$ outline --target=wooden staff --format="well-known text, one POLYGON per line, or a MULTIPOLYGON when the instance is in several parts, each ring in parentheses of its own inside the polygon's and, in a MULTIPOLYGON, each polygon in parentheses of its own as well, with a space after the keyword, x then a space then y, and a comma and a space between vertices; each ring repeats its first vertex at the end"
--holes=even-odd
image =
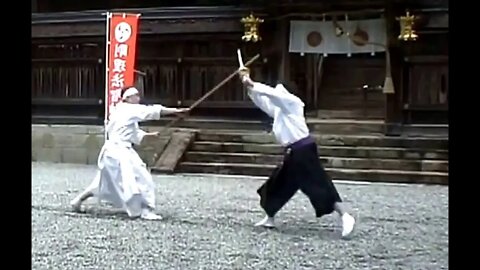
MULTIPOLYGON (((217 90, 224 85, 235 76, 240 72, 244 72, 245 67, 248 66, 258 59, 260 55, 258 54, 251 59, 246 63, 218 84, 203 96, 193 103, 189 108, 191 110, 197 106, 203 101, 211 95, 217 90)), ((170 127, 185 117, 185 115, 180 115, 180 116, 176 118, 163 127, 158 133, 159 134, 163 133, 166 129, 170 127)), ((154 154, 151 164, 154 165, 158 158, 158 154, 154 154)))
MULTIPOLYGON (((240 72, 242 71, 242 68, 238 68, 235 72, 232 73, 203 96, 201 97, 196 101, 189 107, 189 111, 196 107, 207 98, 210 96, 221 87, 224 85, 240 72)), ((166 125, 164 127, 162 130, 171 127, 172 125, 185 118, 185 115, 180 115, 179 117, 173 120, 166 125)), ((257 54, 247 62, 244 65, 244 67, 248 66, 258 59, 261 55, 257 54)))
POLYGON ((146 73, 139 70, 134 69, 134 72, 142 76, 146 76, 146 73))

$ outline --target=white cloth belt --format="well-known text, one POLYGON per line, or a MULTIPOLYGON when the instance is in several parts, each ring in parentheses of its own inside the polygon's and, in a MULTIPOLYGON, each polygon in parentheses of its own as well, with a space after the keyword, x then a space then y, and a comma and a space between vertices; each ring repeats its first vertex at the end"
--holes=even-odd
POLYGON ((113 145, 123 147, 130 148, 132 147, 132 143, 130 142, 118 140, 114 140, 108 139, 105 143, 105 145, 111 146, 113 145))
POLYGON ((103 146, 100 151, 98 158, 97 163, 100 169, 103 167, 101 163, 101 161, 106 150, 110 147, 118 147, 133 148, 132 143, 124 141, 118 140, 112 140, 108 139, 110 140, 106 140, 103 146))

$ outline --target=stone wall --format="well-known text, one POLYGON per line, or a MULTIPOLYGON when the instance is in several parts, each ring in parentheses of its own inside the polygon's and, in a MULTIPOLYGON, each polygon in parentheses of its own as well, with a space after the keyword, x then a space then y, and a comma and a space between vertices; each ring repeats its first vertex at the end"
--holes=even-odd
MULTIPOLYGON (((32 125, 32 161, 62 163, 92 164, 96 164, 98 155, 104 142, 104 130, 103 126, 76 125, 32 125)), ((163 131, 166 133, 159 138, 145 140, 140 147, 136 147, 141 158, 149 165, 151 165, 155 153, 161 153, 170 139, 171 129, 163 131)), ((141 127, 146 131, 159 131, 162 127, 141 127)))

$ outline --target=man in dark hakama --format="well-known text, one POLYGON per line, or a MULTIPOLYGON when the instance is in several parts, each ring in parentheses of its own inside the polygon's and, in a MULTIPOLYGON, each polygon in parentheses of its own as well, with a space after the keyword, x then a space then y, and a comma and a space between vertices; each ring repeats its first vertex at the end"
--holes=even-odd
POLYGON ((310 136, 304 115, 304 104, 299 98, 288 91, 283 84, 279 84, 274 88, 258 82, 254 82, 250 77, 247 68, 240 73, 240 79, 248 90, 248 94, 252 101, 262 110, 273 118, 273 126, 272 131, 276 139, 285 149, 284 162, 274 170, 269 178, 257 191, 260 196, 260 204, 266 213, 265 217, 254 226, 275 227, 274 216, 293 196, 299 189, 308 197, 315 210, 317 218, 336 211, 340 216, 342 221, 342 237, 347 237, 352 233, 356 220, 342 208, 342 201, 330 177, 326 172, 319 159, 315 139, 310 136))

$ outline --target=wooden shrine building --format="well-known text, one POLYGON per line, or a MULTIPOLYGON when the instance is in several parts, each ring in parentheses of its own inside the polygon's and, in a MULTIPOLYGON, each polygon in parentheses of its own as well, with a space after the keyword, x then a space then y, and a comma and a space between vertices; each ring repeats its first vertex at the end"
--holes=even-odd
MULTIPOLYGON (((32 0, 32 100, 33 122, 103 123, 104 102, 105 44, 105 10, 141 13, 136 68, 145 74, 141 79, 146 101, 150 103, 159 102, 168 106, 188 106, 237 68, 236 48, 241 48, 246 59, 260 52, 261 58, 252 67, 253 78, 273 84, 280 80, 289 81, 298 88, 298 94, 306 104, 308 115, 317 115, 318 111, 347 111, 359 118, 385 119, 387 133, 395 133, 396 128, 407 123, 447 123, 448 108, 448 0, 337 0, 259 1, 206 0, 172 1, 94 0, 74 1, 52 0, 32 0), (378 19, 385 21, 385 50, 357 53, 352 42, 347 53, 327 53, 314 47, 327 47, 328 40, 322 31, 307 32, 307 27, 293 27, 295 21, 299 25, 311 25, 325 21, 330 22, 332 31, 338 31, 331 22, 336 21, 346 26, 347 21, 378 19), (251 14, 264 20, 259 26, 260 42, 242 42, 245 29, 241 19, 251 14), (415 17, 414 29, 418 37, 415 41, 405 41, 398 38, 402 31, 398 17, 405 16, 407 11, 415 17), (384 85, 387 74, 391 73, 394 88, 386 92, 384 85), (391 65, 391 72, 387 72, 386 55, 391 65)), ((196 114, 209 115, 241 116, 248 117, 257 111, 246 95, 239 80, 235 79, 202 104, 196 114)), ((360 30, 366 38, 375 39, 375 35, 357 25, 352 31, 360 30)), ((373 45, 357 44, 361 50, 373 45)))

